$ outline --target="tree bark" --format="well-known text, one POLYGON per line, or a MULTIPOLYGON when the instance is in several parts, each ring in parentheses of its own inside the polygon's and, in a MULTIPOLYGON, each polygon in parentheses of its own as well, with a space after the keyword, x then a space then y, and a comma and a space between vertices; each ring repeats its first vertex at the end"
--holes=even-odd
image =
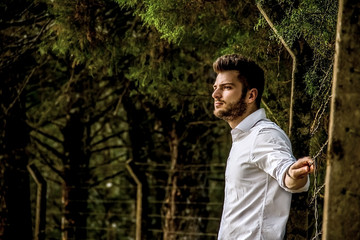
POLYGON ((339 5, 338 20, 336 40, 336 50, 334 68, 332 96, 329 130, 329 139, 325 195, 324 215, 323 224, 323 239, 360 239, 360 177, 360 157, 358 149, 360 140, 360 61, 360 2, 357 0, 340 0, 339 5))
POLYGON ((80 108, 79 112, 70 113, 67 117, 68 121, 66 125, 62 130, 64 138, 64 150, 66 158, 64 164, 64 174, 63 199, 64 210, 63 233, 63 240, 70 239, 87 239, 87 233, 88 204, 89 188, 89 161, 90 159, 87 146, 89 146, 88 139, 89 135, 86 132, 86 126, 84 121, 82 120, 83 114, 82 110, 80 108))
POLYGON ((177 185, 178 175, 176 171, 177 167, 178 155, 178 150, 179 140, 176 131, 175 122, 173 128, 170 133, 170 143, 169 141, 170 149, 171 163, 170 168, 167 185, 169 188, 166 193, 165 203, 163 207, 164 211, 164 217, 165 217, 164 221, 163 232, 164 232, 163 237, 164 240, 171 240, 176 239, 175 233, 177 228, 175 220, 176 214, 176 197, 179 190, 177 185))
POLYGON ((0 113, 0 181, 0 207, 1 205, 0 214, 0 239, 32 239, 31 211, 30 204, 30 178, 27 170, 27 166, 29 159, 25 148, 29 141, 29 131, 26 122, 24 98, 18 95, 17 88, 18 79, 14 76, 5 76, 5 74, 0 74, 0 101, 2 109, 8 108, 0 113), (16 97, 18 99, 13 101, 16 97))

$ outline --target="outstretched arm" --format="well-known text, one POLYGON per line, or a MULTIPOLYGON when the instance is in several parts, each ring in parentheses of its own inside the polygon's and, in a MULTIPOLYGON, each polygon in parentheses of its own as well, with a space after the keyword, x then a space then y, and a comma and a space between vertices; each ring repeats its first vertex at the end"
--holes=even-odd
POLYGON ((285 175, 285 177, 284 181, 287 188, 294 190, 296 190, 302 187, 307 183, 308 179, 307 175, 314 172, 315 167, 314 166, 314 160, 309 157, 305 157, 299 159, 293 164, 289 167, 285 175))

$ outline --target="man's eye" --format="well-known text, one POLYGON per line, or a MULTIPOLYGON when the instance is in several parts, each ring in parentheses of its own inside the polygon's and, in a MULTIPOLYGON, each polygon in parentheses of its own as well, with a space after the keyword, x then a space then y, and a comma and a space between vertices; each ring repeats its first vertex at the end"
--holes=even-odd
POLYGON ((224 89, 229 90, 232 88, 229 86, 224 86, 224 89))

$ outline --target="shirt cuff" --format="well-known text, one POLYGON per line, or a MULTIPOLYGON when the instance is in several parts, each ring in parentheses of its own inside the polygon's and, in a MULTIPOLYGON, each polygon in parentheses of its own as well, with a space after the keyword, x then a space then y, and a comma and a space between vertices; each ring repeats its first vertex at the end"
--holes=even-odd
POLYGON ((305 185, 304 186, 300 188, 295 190, 291 190, 289 189, 290 192, 294 193, 298 193, 308 191, 310 184, 310 179, 308 174, 307 179, 307 181, 305 185))
POLYGON ((285 168, 285 172, 284 170, 282 177, 283 175, 282 185, 283 185, 282 187, 287 191, 293 193, 299 193, 308 191, 310 184, 310 179, 308 174, 307 176, 307 180, 306 184, 302 187, 298 189, 290 189, 285 185, 285 181, 286 173, 288 169, 293 163, 292 163, 286 167, 285 168))

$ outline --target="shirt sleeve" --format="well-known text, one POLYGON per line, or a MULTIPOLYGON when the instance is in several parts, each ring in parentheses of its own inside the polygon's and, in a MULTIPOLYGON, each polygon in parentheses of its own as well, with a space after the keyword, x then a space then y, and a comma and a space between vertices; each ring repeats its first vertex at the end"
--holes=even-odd
POLYGON ((284 180, 287 169, 297 160, 293 155, 290 140, 282 130, 274 128, 263 128, 258 132, 257 136, 254 141, 251 154, 251 160, 254 164, 277 180, 278 184, 286 191, 294 193, 307 191, 309 187, 309 176, 307 183, 302 188, 295 190, 288 189, 285 185, 284 180))

